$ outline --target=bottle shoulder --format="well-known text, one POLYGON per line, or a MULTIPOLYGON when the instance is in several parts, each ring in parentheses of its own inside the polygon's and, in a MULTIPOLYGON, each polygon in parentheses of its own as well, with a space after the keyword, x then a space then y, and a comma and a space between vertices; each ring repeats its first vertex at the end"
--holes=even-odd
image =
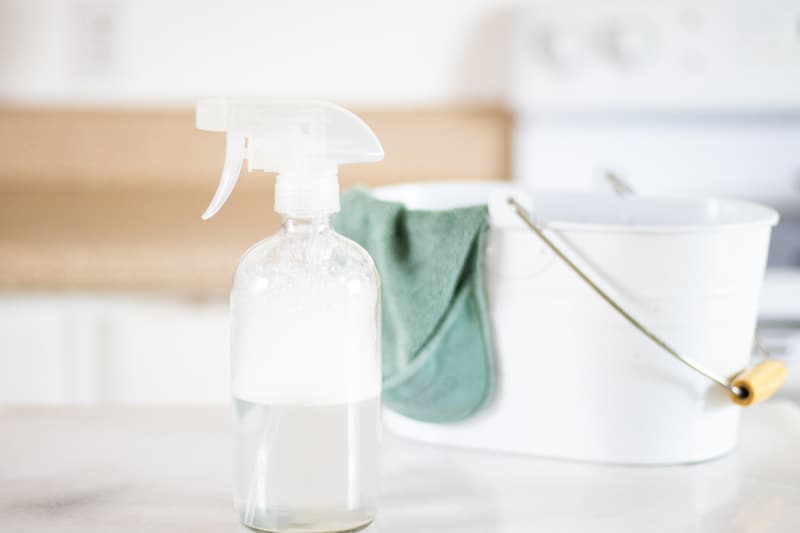
POLYGON ((277 287, 295 283, 302 283, 312 280, 329 284, 378 284, 378 274, 374 262, 368 253, 358 244, 331 229, 317 234, 307 234, 277 233, 254 244, 241 257, 234 278, 234 287, 241 286, 277 287))

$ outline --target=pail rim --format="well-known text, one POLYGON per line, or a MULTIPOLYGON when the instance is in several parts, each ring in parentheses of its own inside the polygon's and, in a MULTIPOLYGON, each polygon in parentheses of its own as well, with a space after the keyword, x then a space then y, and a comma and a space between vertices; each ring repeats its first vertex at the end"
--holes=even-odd
POLYGON ((522 228, 517 223, 508 223, 508 218, 494 216, 497 206, 490 204, 490 199, 500 191, 507 190, 509 195, 523 195, 530 199, 534 216, 548 227, 557 230, 615 233, 676 233, 732 231, 774 226, 779 220, 778 212, 773 208, 751 201, 719 197, 652 196, 640 195, 617 196, 610 194, 545 190, 532 190, 502 181, 436 181, 432 182, 411 182, 375 188, 372 192, 380 199, 403 203, 411 209, 440 210, 476 205, 490 205, 490 224, 494 227, 522 228))

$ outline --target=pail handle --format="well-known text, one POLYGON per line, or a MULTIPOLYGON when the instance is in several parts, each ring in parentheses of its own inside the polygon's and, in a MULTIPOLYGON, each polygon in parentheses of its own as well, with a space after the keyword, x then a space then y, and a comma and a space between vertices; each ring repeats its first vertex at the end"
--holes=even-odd
POLYGON ((512 197, 508 197, 507 201, 522 221, 543 241, 546 246, 606 302, 639 331, 668 353, 692 369, 728 391, 730 399, 735 403, 742 406, 752 405, 772 396, 783 384, 786 378, 786 368, 783 362, 770 358, 767 350, 761 342, 757 332, 754 338, 756 345, 765 359, 752 367, 746 368, 729 378, 723 377, 705 368, 696 362, 681 355, 666 342, 646 327, 619 304, 605 291, 600 287, 569 258, 560 249, 542 230, 534 221, 528 211, 512 197))

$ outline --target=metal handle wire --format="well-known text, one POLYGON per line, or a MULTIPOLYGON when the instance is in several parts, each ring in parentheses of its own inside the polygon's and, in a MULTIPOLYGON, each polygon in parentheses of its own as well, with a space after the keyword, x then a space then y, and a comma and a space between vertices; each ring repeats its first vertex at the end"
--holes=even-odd
MULTIPOLYGON (((646 327, 621 306, 576 265, 572 260, 568 258, 552 240, 548 238, 533 220, 527 210, 512 197, 506 199, 518 216, 545 244, 559 258, 605 301, 633 326, 672 356, 697 372, 739 397, 747 396, 747 391, 733 385, 730 380, 715 373, 695 362, 682 356, 666 342, 646 327)), ((767 351, 756 335, 756 343, 763 354, 767 355, 767 351)))

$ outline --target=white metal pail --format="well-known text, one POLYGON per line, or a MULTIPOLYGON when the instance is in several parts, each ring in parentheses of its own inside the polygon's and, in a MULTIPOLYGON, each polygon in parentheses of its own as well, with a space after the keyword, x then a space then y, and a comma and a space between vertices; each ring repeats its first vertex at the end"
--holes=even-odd
POLYGON ((686 356, 726 377, 746 367, 751 355, 759 292, 764 272, 771 228, 779 218, 774 210, 754 203, 719 199, 686 199, 529 191, 500 182, 404 184, 375 190, 377 197, 402 202, 413 209, 446 209, 465 205, 490 204, 490 226, 486 251, 486 279, 498 366, 496 394, 482 411, 464 421, 446 424, 421 423, 387 411, 384 420, 392 431, 424 441, 485 449, 600 462, 642 464, 665 464, 701 461, 726 454, 736 446, 740 407, 731 403, 722 389, 678 362, 624 320, 547 249, 534 233, 525 228, 504 200, 511 194, 525 205, 570 255, 643 323, 686 356))

